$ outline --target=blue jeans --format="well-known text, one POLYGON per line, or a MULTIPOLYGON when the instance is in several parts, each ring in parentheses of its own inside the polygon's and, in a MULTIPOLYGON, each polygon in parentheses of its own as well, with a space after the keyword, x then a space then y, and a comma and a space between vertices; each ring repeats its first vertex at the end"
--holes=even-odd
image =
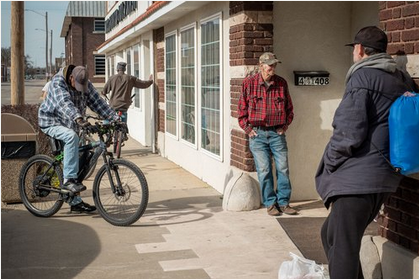
POLYGON ((250 139, 249 147, 253 155, 260 185, 261 188, 262 202, 265 206, 270 206, 276 203, 281 206, 288 205, 291 194, 291 186, 289 178, 288 157, 288 150, 285 135, 280 135, 275 131, 267 131, 256 129, 257 136, 250 139), (274 157, 277 181, 277 191, 274 190, 274 180, 272 168, 271 152, 274 157))
POLYGON ((69 178, 77 179, 78 175, 79 167, 79 150, 78 152, 79 144, 79 138, 76 132, 71 129, 67 128, 63 126, 53 126, 48 128, 42 129, 44 133, 52 137, 63 141, 65 145, 64 146, 64 150, 63 171, 64 179, 71 179, 69 178))
MULTIPOLYGON (((79 138, 76 132, 71 129, 67 128, 63 126, 53 126, 48 128, 42 129, 42 133, 43 132, 51 137, 64 141, 64 150, 63 171, 64 179, 71 179, 69 178, 77 179, 78 175, 79 167, 79 138)), ((72 206, 76 205, 82 202, 81 196, 77 195, 68 200, 69 205, 72 206)))

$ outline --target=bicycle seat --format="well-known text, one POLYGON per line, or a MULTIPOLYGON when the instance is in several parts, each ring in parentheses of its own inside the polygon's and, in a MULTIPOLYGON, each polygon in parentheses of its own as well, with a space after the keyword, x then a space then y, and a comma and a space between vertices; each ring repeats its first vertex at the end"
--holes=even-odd
POLYGON ((59 140, 55 138, 48 136, 51 149, 52 153, 54 156, 59 154, 63 151, 64 143, 62 140, 59 140))

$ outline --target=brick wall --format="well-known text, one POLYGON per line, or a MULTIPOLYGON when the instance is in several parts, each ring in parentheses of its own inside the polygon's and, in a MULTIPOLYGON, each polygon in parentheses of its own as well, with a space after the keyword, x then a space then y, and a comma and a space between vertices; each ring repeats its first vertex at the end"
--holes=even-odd
MULTIPOLYGON (((261 54, 268 51, 273 51, 273 26, 272 21, 273 1, 267 1, 247 2, 239 1, 230 1, 230 49, 229 53, 230 63, 230 67, 241 68, 245 71, 250 72, 247 70, 258 66, 258 59, 261 54)), ((240 129, 233 129, 231 132, 231 165, 245 171, 254 172, 255 168, 252 156, 248 146, 248 136, 240 129)), ((244 77, 236 77, 233 75, 230 81, 231 116, 237 119, 237 105, 241 90, 241 85, 243 81, 244 77)))
POLYGON ((95 64, 94 63, 94 53, 97 47, 102 44, 105 40, 105 33, 93 33, 94 27, 94 18, 72 17, 72 23, 66 38, 66 44, 70 45, 66 47, 66 51, 70 51, 65 55, 67 55, 69 64, 79 65, 83 65, 88 69, 89 73, 89 78, 92 82, 105 83, 105 77, 94 77, 95 64))
POLYGON ((419 208, 419 180, 407 177, 403 179, 401 184, 396 193, 391 196, 389 200, 385 204, 384 213, 377 219, 380 226, 380 234, 389 240, 404 247, 409 250, 419 255, 419 214, 418 216, 419 208))
POLYGON ((165 132, 165 111, 160 108, 160 104, 165 104, 165 81, 163 77, 165 73, 164 62, 164 28, 161 28, 154 30, 154 40, 156 44, 156 53, 155 57, 156 63, 156 69, 157 75, 156 82, 158 93, 158 101, 159 105, 158 112, 158 131, 165 132))
MULTIPOLYGON (((397 192, 391 196, 389 200, 385 203, 384 214, 378 220, 380 227, 380 232, 382 236, 395 243, 400 245, 413 252, 419 254, 419 180, 411 178, 404 178, 397 192)), ((419 2, 391 1, 382 1, 380 5, 379 15, 381 28, 387 32, 389 39, 388 53, 392 55, 406 55, 408 60, 419 55, 419 2)), ((416 83, 419 84, 419 78, 415 78, 416 83)))
MULTIPOLYGON (((388 35, 389 43, 387 52, 392 55, 419 55, 419 2, 415 1, 381 1, 379 8, 379 16, 381 27, 388 35)), ((419 79, 417 76, 414 81, 419 85, 419 79)))

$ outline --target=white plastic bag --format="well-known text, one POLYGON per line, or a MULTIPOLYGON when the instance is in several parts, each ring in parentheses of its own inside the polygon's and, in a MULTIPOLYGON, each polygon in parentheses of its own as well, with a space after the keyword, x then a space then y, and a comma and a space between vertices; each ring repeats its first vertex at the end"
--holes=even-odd
POLYGON ((315 263, 315 261, 303 258, 298 256, 290 251, 290 255, 293 259, 290 261, 285 261, 281 264, 278 275, 278 279, 329 279, 327 272, 323 266, 315 263))

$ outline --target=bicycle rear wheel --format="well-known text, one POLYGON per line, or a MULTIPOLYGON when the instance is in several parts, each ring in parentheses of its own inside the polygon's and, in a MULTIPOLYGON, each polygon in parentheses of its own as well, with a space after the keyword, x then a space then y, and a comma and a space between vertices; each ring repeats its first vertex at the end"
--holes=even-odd
POLYGON ((112 193, 111 182, 107 170, 107 165, 103 165, 99 170, 95 178, 93 186, 93 198, 96 206, 99 212, 104 219, 111 224, 117 226, 127 226, 132 224, 138 220, 144 213, 148 203, 149 194, 147 182, 145 177, 141 170, 133 163, 122 159, 115 159, 113 162, 114 168, 111 172, 111 178, 117 188, 117 177, 119 177, 121 184, 119 191, 112 193))
POLYGON ((63 176, 61 168, 59 165, 53 166, 54 160, 48 156, 39 154, 30 158, 22 167, 19 178, 19 191, 22 202, 29 212, 38 217, 50 217, 59 211, 63 204, 63 201, 60 193, 48 190, 51 187, 59 189, 63 181, 63 176))

